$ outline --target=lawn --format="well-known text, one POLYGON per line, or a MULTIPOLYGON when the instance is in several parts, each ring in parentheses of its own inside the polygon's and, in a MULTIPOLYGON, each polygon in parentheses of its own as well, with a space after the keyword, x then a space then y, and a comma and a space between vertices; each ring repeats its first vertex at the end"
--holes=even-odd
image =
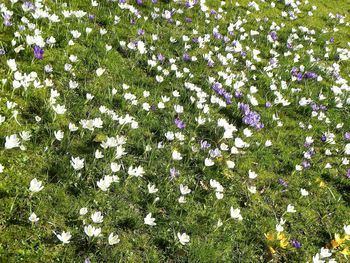
POLYGON ((311 262, 350 262, 350 85, 350 0, 236 0, 223 1, 209 0, 170 1, 162 0, 75 0, 35 1, 1 0, 0 8, 0 262, 311 262))

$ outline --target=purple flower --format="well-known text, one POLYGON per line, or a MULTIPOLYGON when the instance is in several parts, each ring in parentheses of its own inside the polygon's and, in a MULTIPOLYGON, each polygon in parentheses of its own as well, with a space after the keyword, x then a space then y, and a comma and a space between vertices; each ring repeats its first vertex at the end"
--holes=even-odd
POLYGON ((175 123, 177 127, 177 128, 182 129, 184 129, 186 126, 186 124, 178 118, 175 119, 175 123))
POLYGON ((291 43, 287 43, 287 47, 288 49, 292 49, 293 47, 291 43))
POLYGON ((232 95, 227 92, 222 86, 221 83, 217 82, 215 82, 214 84, 213 82, 212 88, 217 94, 224 97, 226 101, 227 104, 231 104, 232 102, 232 95))
POLYGON ((34 48, 34 54, 35 58, 39 59, 43 59, 44 50, 40 47, 37 45, 35 45, 34 48))
POLYGON ((346 177, 347 176, 349 179, 350 177, 350 167, 347 171, 346 177))
POLYGON ((160 61, 164 61, 165 59, 165 57, 161 54, 160 53, 157 55, 157 59, 160 61))
POLYGON ((178 170, 177 171, 175 167, 172 168, 170 168, 170 179, 173 179, 180 174, 178 170))
POLYGON ((305 72, 303 76, 303 78, 308 79, 317 79, 318 75, 314 72, 305 72))
POLYGON ((187 23, 192 23, 192 19, 190 18, 186 18, 185 21, 187 23))
POLYGON ((267 108, 270 108, 272 105, 268 100, 265 104, 266 109, 267 108))
POLYGON ((273 41, 276 41, 277 39, 277 33, 275 31, 271 31, 273 32, 270 32, 270 35, 273 41))
POLYGON ((281 178, 280 178, 277 180, 278 184, 279 184, 285 187, 286 189, 288 187, 288 183, 281 178))
POLYGON ((344 137, 346 140, 350 140, 350 132, 345 132, 344 137))
POLYGON ((191 59, 189 54, 188 53, 184 53, 183 56, 183 60, 186 62, 190 61, 191 59))
POLYGON ((142 5, 143 4, 143 0, 136 0, 136 2, 138 5, 142 5))
POLYGON ((0 49, 0 56, 3 55, 7 54, 6 53, 4 49, 0 49))
POLYGON ((143 36, 145 32, 143 29, 138 29, 138 34, 139 36, 143 36))
POLYGON ((305 169, 307 169, 311 167, 311 165, 308 161, 304 161, 302 164, 305 169))
POLYGON ((94 20, 95 19, 95 15, 91 14, 88 15, 90 16, 88 16, 90 20, 94 20))
POLYGON ((321 137, 321 141, 324 142, 326 142, 327 138, 325 134, 324 133, 321 137))
POLYGON ((5 12, 5 13, 2 14, 3 18, 4 18, 4 22, 3 22, 5 26, 10 27, 8 26, 12 26, 11 18, 13 17, 9 14, 5 12))
POLYGON ((334 43, 334 37, 331 37, 330 42, 330 43, 334 43))
POLYGON ((203 142, 203 140, 200 142, 201 146, 202 149, 206 149, 210 147, 212 145, 210 144, 205 140, 203 142))
POLYGON ((213 67, 214 66, 214 62, 210 60, 209 60, 207 64, 208 67, 213 67))
POLYGON ((301 248, 301 243, 298 241, 294 239, 294 240, 291 241, 293 247, 298 249, 301 248))
POLYGON ((243 93, 241 91, 237 90, 235 92, 235 96, 238 100, 239 99, 243 97, 243 93))

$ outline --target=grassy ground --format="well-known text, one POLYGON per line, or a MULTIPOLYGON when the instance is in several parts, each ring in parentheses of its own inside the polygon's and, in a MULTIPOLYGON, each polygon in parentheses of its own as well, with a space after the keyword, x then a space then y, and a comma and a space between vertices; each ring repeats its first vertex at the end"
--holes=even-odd
POLYGON ((313 262, 322 248, 328 248, 337 262, 348 262, 350 239, 342 227, 350 224, 350 182, 345 148, 348 141, 343 135, 350 130, 349 86, 336 81, 335 75, 325 69, 337 63, 340 67, 340 77, 349 81, 350 67, 349 60, 341 60, 338 48, 349 49, 350 33, 347 16, 342 24, 339 18, 330 19, 329 14, 348 16, 350 11, 350 1, 344 0, 299 2, 300 15, 283 1, 274 1, 276 8, 271 8, 271 1, 257 1, 259 12, 245 0, 236 1, 205 1, 209 11, 203 12, 198 4, 191 8, 185 7, 184 2, 160 1, 156 4, 145 0, 142 6, 128 0, 139 12, 140 18, 127 9, 122 9, 116 1, 100 1, 96 7, 84 0, 36 2, 36 11, 47 8, 47 13, 57 15, 61 21, 54 23, 45 18, 35 19, 31 13, 23 11, 22 4, 5 0, 0 10, 13 12, 10 26, 0 25, 0 46, 5 52, 0 58, 0 115, 6 119, 0 125, 0 164, 4 167, 0 175, 0 262, 118 262, 313 262), (238 102, 252 104, 247 95, 254 96, 260 105, 250 107, 260 115, 265 128, 257 129, 244 124, 238 102), (220 82, 228 93, 235 94, 235 83, 241 80, 245 84, 238 89, 245 95, 241 99, 233 98, 231 104, 221 107, 210 98, 226 100, 211 88, 210 77, 220 82), (14 73, 8 65, 8 59, 15 59, 18 71, 23 73, 37 72, 36 83, 29 81, 28 87, 13 88, 14 73), (53 36, 57 42, 45 45, 43 59, 34 58, 33 44, 27 42, 27 37, 37 34, 45 40, 53 36), (126 136, 125 155, 116 159, 116 147, 104 149, 101 144, 107 137, 126 136), (323 78, 292 81, 291 70, 302 65, 323 78), (217 124, 220 118, 237 127, 232 138, 223 138, 224 129, 217 124), (119 176, 119 182, 113 182, 105 192, 96 184, 107 175, 119 176), (311 99, 314 104, 327 106, 327 110, 321 110, 313 117, 312 103, 303 107, 298 104, 303 97, 311 99), (6 137, 17 133, 23 149, 5 147, 6 137), (91 130, 81 126, 81 120, 91 120, 100 117, 104 124, 91 130), (247 56, 225 50, 234 40, 239 40, 247 56), (230 152, 238 137, 251 145, 234 154, 230 152), (210 182, 212 178, 224 187, 222 199, 218 199, 210 182), (143 41, 148 53, 127 48, 131 41, 143 41), (70 163, 72 157, 84 158, 84 168, 76 172, 70 163), (90 238, 83 230, 88 224, 101 229, 101 234, 90 238), (179 203, 180 183, 192 189, 186 196, 186 203, 179 203), (141 178, 127 173, 130 166, 142 166, 145 172, 141 178), (35 178, 42 182, 44 188, 38 192, 29 191, 30 182, 35 178), (290 105, 275 104, 276 94, 271 88, 272 83, 290 105), (63 10, 87 12, 82 18, 64 17, 63 10), (69 244, 63 244, 56 236, 64 231, 72 235, 69 244), (210 40, 201 47, 192 41, 193 37, 204 37, 207 33, 210 40), (272 31, 276 31, 279 45, 274 47, 266 38, 272 31), (230 217, 230 207, 240 209, 243 221, 230 217), (93 222, 91 216, 97 210, 103 214, 103 223, 93 222), (229 34, 228 25, 244 19, 243 25, 229 34), (119 236, 120 242, 111 246, 107 238, 112 232, 119 236), (228 42, 214 38, 213 31, 216 26, 221 35, 231 38, 228 42), (145 225, 144 219, 150 212, 155 219, 156 226, 145 225), (274 56, 279 64, 269 72, 264 69, 274 56), (189 234, 190 241, 184 245, 179 242, 178 233, 189 234), (169 142, 164 134, 170 131, 183 133, 169 142), (176 71, 184 73, 180 79, 171 68, 170 58, 176 59, 176 71), (59 114, 52 109, 58 104, 65 105, 66 113, 59 114), (177 116, 187 125, 184 129, 177 128, 174 122, 177 116), (292 40, 293 48, 287 49, 287 41, 295 32, 300 38, 292 40), (161 16, 165 10, 173 10, 171 22, 161 16), (24 131, 30 132, 31 138, 27 142, 18 135, 24 131), (210 54, 214 64, 210 68, 202 56, 210 54), (261 61, 254 60, 252 49, 260 50, 261 61), (209 150, 221 149, 221 156, 210 157, 209 150), (174 149, 182 154, 182 160, 172 160, 174 149), (159 105, 163 96, 170 97, 163 110, 159 105), (210 149, 202 149, 200 142, 205 140, 211 143, 210 149), (133 123, 123 124, 122 117, 133 116, 133 123), (159 192, 149 193, 148 184, 155 184, 159 192), (198 61, 184 61, 183 56, 186 52, 198 61), (259 174, 256 179, 248 179, 249 169, 259 174), (201 91, 187 89, 185 83, 193 83, 201 91), (299 171, 296 167, 307 161, 312 165, 299 171), (111 163, 121 164, 120 171, 112 172, 111 163), (34 212, 40 220, 32 223, 28 218, 34 212), (55 133, 59 130, 65 133, 61 140, 56 140, 55 133), (234 74, 232 82, 225 84, 225 75, 234 74), (169 178, 172 167, 180 173, 174 178, 169 178), (125 98, 128 93, 135 95, 134 104, 125 98), (174 105, 183 105, 183 113, 176 113, 174 105), (236 60, 225 63, 223 58, 229 54, 236 60), (72 30, 80 31, 81 37, 73 39, 72 30), (299 17, 292 21, 287 13, 292 11, 299 17), (336 94, 331 90, 333 86, 341 87, 341 93, 336 94), (306 137, 312 137, 314 141, 305 148, 306 137), (246 60, 251 61, 257 69, 248 69, 246 60), (52 65, 53 72, 45 72, 44 65, 52 65), (73 90, 69 86, 71 80, 80 85, 73 90), (307 35, 300 26, 316 31, 307 35), (213 166, 205 166, 206 157, 214 162, 213 166), (103 152, 104 158, 96 158, 96 150, 103 152), (79 211, 85 206, 89 212, 82 216, 79 211), (96 73, 97 68, 106 69, 100 77, 96 73), (70 122, 78 127, 77 131, 69 130, 70 122), (250 36, 250 30, 258 30, 260 35, 250 36), (235 162, 235 168, 226 166, 228 160, 235 162), (200 125, 196 120, 200 116, 207 121, 200 125), (183 36, 189 36, 187 52, 183 36), (308 196, 301 196, 301 188, 309 192, 308 196), (308 15, 313 5, 317 7, 312 16, 308 15), (294 206, 295 212, 287 211, 288 204, 294 206), (274 23, 280 26, 279 30, 269 28, 274 23), (165 57, 164 61, 156 60, 159 53, 165 57), (251 186, 256 186, 256 194, 247 189, 251 186), (59 92, 59 96, 53 99, 52 90, 59 92), (156 76, 163 76, 164 82, 157 82, 156 76), (328 135, 327 143, 321 140, 322 135, 328 135), (70 60, 71 55, 78 57, 76 63, 70 60), (143 109, 144 103, 149 103, 150 110, 143 109), (266 140, 271 140, 272 146, 265 147, 266 140), (15 48, 21 45, 24 49, 16 53, 15 48), (299 62, 293 61, 295 54, 300 56, 299 62), (95 98, 88 100, 85 94, 92 94, 95 98), (219 20, 212 9, 223 16, 219 20), (20 20, 24 16, 29 20, 29 24, 20 20), (144 29, 144 35, 138 35, 138 29, 144 29), (149 59, 157 64, 153 67, 148 64, 149 59), (251 92, 250 86, 255 86, 258 92, 251 92), (265 107, 265 102, 272 102, 272 107, 265 107), (323 101, 319 99, 320 92, 326 97, 323 101), (329 143, 333 133, 335 144, 329 143), (310 61, 311 51, 316 61, 310 61), (8 102, 16 102, 12 109, 8 102), (101 36, 100 29, 108 30, 101 36), (288 17, 280 16, 284 10, 288 17), (154 11, 159 17, 152 19, 154 11), (289 185, 283 186, 280 178, 289 185), (115 16, 121 19, 115 24, 115 16), (283 56, 290 50, 291 56, 283 56), (248 128, 253 136, 247 136, 248 128), (162 141, 164 148, 157 147, 162 141), (87 27, 93 30, 86 34, 87 27), (171 37, 178 41, 171 43, 171 37), (304 153, 311 153, 310 159, 304 153))

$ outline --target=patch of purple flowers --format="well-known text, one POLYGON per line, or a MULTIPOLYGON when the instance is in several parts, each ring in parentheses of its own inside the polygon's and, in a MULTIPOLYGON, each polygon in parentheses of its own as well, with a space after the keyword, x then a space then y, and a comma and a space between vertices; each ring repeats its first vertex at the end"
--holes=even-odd
POLYGON ((44 50, 40 47, 37 45, 35 45, 34 48, 34 54, 35 58, 39 59, 43 59, 44 50))
POLYGON ((222 86, 221 83, 217 82, 215 82, 214 84, 213 82, 212 88, 217 94, 224 97, 226 101, 227 104, 231 104, 232 102, 232 95, 227 92, 222 86))
POLYGON ((241 111, 243 112, 244 116, 242 120, 244 121, 242 122, 248 125, 257 129, 261 129, 265 126, 263 125, 265 124, 261 123, 261 119, 260 115, 256 112, 250 110, 250 108, 248 104, 240 103, 240 105, 239 106, 241 111))

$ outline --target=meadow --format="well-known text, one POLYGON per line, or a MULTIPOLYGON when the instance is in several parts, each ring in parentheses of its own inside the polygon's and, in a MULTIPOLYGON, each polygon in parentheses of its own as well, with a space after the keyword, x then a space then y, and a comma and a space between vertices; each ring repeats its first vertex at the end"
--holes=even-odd
POLYGON ((75 0, 35 1, 1 0, 0 8, 0 262, 304 262, 321 263, 350 262, 350 85, 350 0, 230 0, 226 1, 206 0, 75 0))

